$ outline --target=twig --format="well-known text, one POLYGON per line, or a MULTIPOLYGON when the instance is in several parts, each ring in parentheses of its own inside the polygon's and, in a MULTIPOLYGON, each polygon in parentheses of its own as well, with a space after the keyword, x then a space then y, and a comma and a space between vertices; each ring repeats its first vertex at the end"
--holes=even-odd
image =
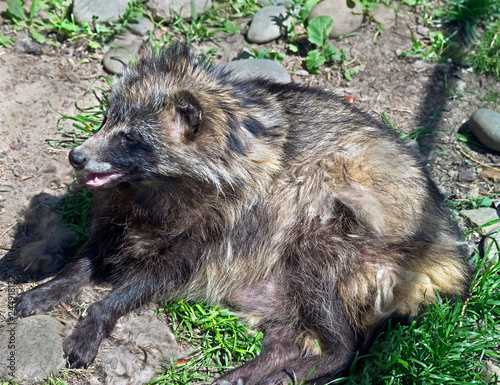
POLYGON ((17 221, 8 228, 1 234, 0 233, 0 238, 1 238, 8 232, 13 228, 14 228, 19 221, 19 220, 17 221))
POLYGON ((66 303, 62 302, 59 304, 74 318, 78 320, 80 319, 80 317, 72 311, 72 310, 66 303))
MULTIPOLYGON (((470 190, 476 187, 477 186, 473 186, 473 187, 458 183, 459 182, 455 182, 459 187, 466 188, 470 190)), ((478 190, 479 193, 486 195, 495 195, 495 193, 492 193, 481 190, 478 190)), ((463 199, 466 200, 468 199, 463 199)))
POLYGON ((475 159, 469 155, 464 151, 460 148, 459 147, 459 151, 465 156, 471 160, 485 167, 487 167, 500 172, 500 169, 489 165, 479 161, 475 159))

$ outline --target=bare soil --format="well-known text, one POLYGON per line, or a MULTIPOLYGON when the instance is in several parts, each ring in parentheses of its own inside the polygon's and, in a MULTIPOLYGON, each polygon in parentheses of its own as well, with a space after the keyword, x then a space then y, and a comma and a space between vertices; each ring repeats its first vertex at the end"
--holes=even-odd
MULTIPOLYGON (((68 140, 56 130, 60 112, 66 115, 76 115, 75 101, 80 100, 81 105, 92 105, 92 95, 81 97, 94 78, 105 74, 102 68, 102 54, 89 52, 84 46, 76 43, 62 43, 59 47, 42 46, 35 55, 21 46, 0 49, 0 281, 0 290, 5 289, 7 277, 16 276, 20 290, 32 286, 34 280, 47 279, 64 262, 67 247, 75 238, 57 225, 53 210, 59 199, 65 195, 74 178, 73 171, 67 161, 68 150, 54 148, 46 140, 68 140), (62 238, 66 242, 61 249, 51 249, 54 239, 62 238)), ((334 67, 317 75, 297 76, 294 71, 303 68, 303 58, 288 54, 283 63, 292 76, 294 82, 330 89, 348 98, 356 105, 381 119, 383 113, 396 129, 408 133, 420 127, 433 132, 419 137, 417 143, 434 179, 445 196, 455 199, 467 199, 499 192, 500 171, 487 166, 500 167, 500 154, 485 148, 471 135, 468 142, 459 144, 454 133, 467 134, 466 120, 479 108, 486 107, 500 111, 500 105, 485 100, 493 93, 500 93, 500 82, 492 77, 475 74, 455 63, 432 64, 417 60, 401 60, 397 53, 411 48, 411 36, 407 24, 414 30, 419 21, 413 9, 400 8, 395 27, 385 31, 373 42, 377 28, 367 20, 356 35, 331 43, 344 48, 351 57, 357 57, 367 68, 348 83, 334 67)), ((247 50, 243 34, 194 44, 198 52, 211 47, 220 47, 216 62, 232 60, 247 50)), ((254 47, 286 52, 281 41, 254 47)), ((6 314, 7 306, 5 290, 0 294, 0 317, 6 314)), ((62 308, 58 310, 59 317, 71 319, 70 313, 62 308)), ((60 128, 71 129, 71 122, 63 121, 60 128)), ((5 33, 7 25, 0 25, 0 33, 5 33)), ((418 36, 425 42, 425 36, 418 36)))

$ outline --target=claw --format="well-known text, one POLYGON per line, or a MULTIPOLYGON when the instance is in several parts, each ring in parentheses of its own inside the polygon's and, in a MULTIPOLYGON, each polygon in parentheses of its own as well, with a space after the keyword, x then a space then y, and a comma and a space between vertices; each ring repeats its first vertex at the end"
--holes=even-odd
POLYGON ((242 378, 238 378, 236 385, 244 385, 244 382, 242 378))
POLYGON ((27 315, 30 316, 31 316, 35 314, 35 310, 33 310, 27 315))
POLYGON ((86 369, 88 369, 89 365, 90 367, 90 362, 87 362, 84 367, 86 369))

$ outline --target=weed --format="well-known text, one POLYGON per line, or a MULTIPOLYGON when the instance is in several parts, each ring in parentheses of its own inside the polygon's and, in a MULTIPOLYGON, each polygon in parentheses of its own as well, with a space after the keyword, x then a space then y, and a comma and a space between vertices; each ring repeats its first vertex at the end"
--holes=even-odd
POLYGON ((265 48, 259 51, 254 48, 250 45, 246 44, 246 46, 252 50, 252 53, 250 54, 250 58, 255 59, 267 59, 275 61, 281 63, 284 59, 286 55, 287 54, 272 51, 268 49, 265 48))
POLYGON ((317 49, 309 51, 306 58, 306 67, 309 72, 316 74, 318 69, 326 63, 330 63, 339 62, 343 73, 345 77, 348 81, 352 80, 352 76, 360 71, 364 70, 364 67, 357 58, 350 61, 347 60, 346 54, 343 49, 339 50, 333 45, 328 45, 328 36, 333 27, 333 21, 331 17, 327 16, 318 16, 311 20, 307 28, 309 42, 317 46, 317 49), (357 66, 353 66, 354 62, 359 64, 357 66))
POLYGON ((195 350, 191 354, 188 362, 178 361, 172 365, 159 377, 149 384, 191 384, 194 380, 208 382, 213 376, 211 369, 220 374, 232 368, 234 364, 238 364, 256 356, 261 348, 262 332, 250 330, 242 322, 238 321, 234 313, 217 307, 209 307, 202 303, 192 303, 181 300, 163 306, 159 311, 169 313, 171 317, 171 327, 178 340, 184 340, 195 346, 195 350))
POLYGON ((484 35, 477 49, 477 53, 472 55, 472 60, 474 68, 477 72, 482 73, 490 72, 498 78, 500 78, 500 19, 495 23, 491 24, 489 29, 485 31, 484 35))
POLYGON ((7 36, 1 35, 0 36, 0 46, 8 47, 14 43, 14 39, 11 38, 7 36))

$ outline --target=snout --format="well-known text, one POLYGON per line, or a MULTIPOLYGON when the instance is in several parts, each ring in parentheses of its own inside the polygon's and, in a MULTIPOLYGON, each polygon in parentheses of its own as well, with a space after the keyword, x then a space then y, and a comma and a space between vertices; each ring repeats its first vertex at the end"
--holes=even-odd
POLYGON ((76 170, 80 170, 84 168, 87 162, 87 158, 86 157, 82 152, 77 149, 79 148, 74 148, 76 149, 71 150, 69 154, 69 162, 73 168, 74 167, 76 170))

